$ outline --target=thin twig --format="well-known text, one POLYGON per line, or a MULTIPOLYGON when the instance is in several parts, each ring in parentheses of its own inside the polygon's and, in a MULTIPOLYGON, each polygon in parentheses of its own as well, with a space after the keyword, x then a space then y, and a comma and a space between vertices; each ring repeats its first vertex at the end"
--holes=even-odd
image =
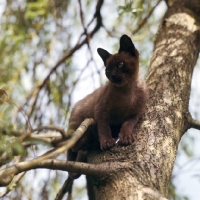
POLYGON ((42 126, 34 129, 30 132, 25 133, 21 134, 19 138, 18 137, 18 141, 22 142, 23 141, 27 138, 31 136, 33 132, 39 131, 37 132, 39 132, 43 130, 48 130, 55 131, 59 132, 62 136, 63 137, 65 137, 66 133, 65 132, 62 128, 55 126, 49 125, 51 126, 42 126))
MULTIPOLYGON (((91 61, 90 59, 86 64, 87 65, 83 68, 81 70, 79 74, 75 80, 74 82, 73 80, 73 85, 71 90, 68 96, 68 100, 69 98, 68 103, 66 106, 66 111, 68 111, 71 105, 71 99, 76 86, 82 75, 84 71, 88 68, 89 64, 91 61)), ((64 123, 66 123, 67 119, 67 115, 65 115, 64 123)), ((65 125, 64 126, 65 128, 65 125)))
POLYGON ((94 183, 92 178, 90 177, 92 176, 86 175, 87 185, 87 192, 89 200, 91 200, 95 199, 94 187, 94 183))
POLYGON ((179 170, 178 168, 171 177, 171 179, 177 178, 177 175, 178 177, 181 173, 181 175, 185 173, 190 173, 192 171, 193 167, 194 165, 195 167, 195 161, 197 164, 200 160, 200 157, 197 157, 193 158, 189 160, 185 163, 179 167, 179 170), (189 167, 187 166, 192 165, 189 167))
MULTIPOLYGON (((83 46, 83 45, 88 43, 88 38, 92 38, 95 33, 99 30, 102 25, 102 18, 100 12, 101 8, 103 4, 104 0, 98 0, 93 18, 91 21, 91 22, 95 19, 97 20, 96 24, 92 31, 86 35, 86 37, 80 42, 81 37, 85 34, 83 33, 81 34, 75 46, 70 51, 63 55, 63 56, 55 65, 50 71, 48 75, 46 77, 33 91, 27 98, 29 101, 34 95, 34 99, 29 112, 28 115, 29 116, 31 115, 35 106, 36 105, 39 94, 42 88, 44 88, 48 82, 50 78, 50 77, 62 63, 73 55, 74 53, 75 52, 83 46)), ((24 105, 23 105, 19 108, 19 112, 21 110, 24 105)), ((90 24, 89 22, 88 27, 90 24)), ((25 105, 27 103, 26 101, 25 105)))
POLYGON ((68 192, 70 192, 72 188, 73 181, 69 176, 68 178, 64 183, 62 187, 59 191, 57 195, 56 196, 55 200, 62 200, 63 196, 68 192))
POLYGON ((12 191, 13 188, 17 186, 17 184, 25 174, 27 172, 23 172, 14 177, 13 181, 7 186, 5 191, 1 193, 0 194, 0 198, 4 197, 6 195, 11 191, 12 191))
POLYGON ((137 27, 132 33, 133 35, 137 33, 145 24, 155 9, 159 4, 162 0, 158 0, 158 1, 154 7, 150 10, 145 18, 140 21, 139 22, 137 27))
POLYGON ((58 132, 64 137, 65 135, 65 131, 63 130, 64 129, 56 126, 49 125, 47 126, 41 126, 32 130, 32 132, 37 132, 35 131, 39 132, 45 130, 57 131, 58 132))

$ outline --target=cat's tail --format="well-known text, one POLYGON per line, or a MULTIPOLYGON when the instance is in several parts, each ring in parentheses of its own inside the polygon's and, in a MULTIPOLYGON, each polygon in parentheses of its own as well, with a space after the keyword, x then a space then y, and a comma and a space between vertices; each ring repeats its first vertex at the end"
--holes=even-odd
MULTIPOLYGON (((69 151, 68 149, 67 156, 67 160, 70 161, 86 162, 86 157, 87 151, 79 150, 78 152, 74 152, 70 149, 69 151)), ((81 174, 72 172, 68 172, 69 177, 73 180, 78 178, 82 175, 81 174)))

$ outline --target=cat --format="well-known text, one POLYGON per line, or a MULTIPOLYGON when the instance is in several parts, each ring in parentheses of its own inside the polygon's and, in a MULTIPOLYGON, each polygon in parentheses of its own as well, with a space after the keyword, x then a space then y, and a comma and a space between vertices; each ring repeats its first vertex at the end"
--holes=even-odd
MULTIPOLYGON (((118 53, 112 55, 107 51, 99 47, 97 51, 104 63, 105 67, 105 74, 109 81, 107 84, 95 90, 95 91, 76 103, 71 113, 68 132, 72 132, 76 130, 81 123, 86 118, 92 118, 95 120, 97 128, 100 147, 103 150, 109 149, 115 145, 116 139, 111 136, 115 135, 116 138, 116 131, 118 134, 119 142, 123 145, 128 145, 132 143, 134 139, 133 129, 144 109, 148 96, 148 91, 145 82, 139 77, 139 53, 135 47, 130 37, 126 35, 122 35, 120 39, 120 47, 118 53)), ((68 151, 68 160, 74 161, 77 160, 78 152, 80 150, 87 150, 93 141, 92 129, 89 129, 80 140, 76 143, 74 147, 68 151)), ((69 176, 73 179, 78 178, 81 174, 69 173, 69 176)))

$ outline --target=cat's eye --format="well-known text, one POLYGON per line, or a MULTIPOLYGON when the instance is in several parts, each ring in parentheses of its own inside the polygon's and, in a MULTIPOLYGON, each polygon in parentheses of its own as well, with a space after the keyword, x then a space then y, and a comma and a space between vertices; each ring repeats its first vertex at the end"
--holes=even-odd
POLYGON ((122 67, 124 63, 123 62, 119 62, 117 66, 118 68, 122 68, 122 67))
POLYGON ((111 71, 108 69, 106 69, 106 73, 109 73, 111 71))

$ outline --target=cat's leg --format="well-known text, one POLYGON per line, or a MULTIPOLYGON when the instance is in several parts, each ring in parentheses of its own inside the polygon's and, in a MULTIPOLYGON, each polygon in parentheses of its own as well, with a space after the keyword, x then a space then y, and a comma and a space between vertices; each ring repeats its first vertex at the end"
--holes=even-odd
MULTIPOLYGON (((77 130, 80 125, 84 120, 84 117, 82 117, 75 115, 73 117, 73 114, 70 118, 69 123, 69 127, 67 133, 68 134, 72 134, 77 130)), ((78 152, 80 149, 84 149, 81 147, 84 146, 84 143, 87 143, 87 138, 90 137, 86 134, 89 134, 89 131, 87 130, 80 139, 76 142, 72 148, 73 153, 74 152, 78 152)))
POLYGON ((76 152, 80 150, 86 150, 90 149, 93 144, 94 140, 94 133, 95 125, 90 125, 86 131, 83 135, 76 143, 72 149, 72 150, 76 152))
MULTIPOLYGON (((78 152, 74 152, 70 149, 69 151, 68 149, 67 156, 68 161, 73 161, 82 162, 86 162, 86 159, 87 151, 79 150, 78 152)), ((77 173, 69 172, 68 173, 71 179, 74 179, 72 180, 79 178, 81 174, 77 173)))
MULTIPOLYGON (((70 161, 76 161, 78 153, 79 152, 73 152, 70 148, 67 152, 67 160, 70 161)), ((69 177, 73 180, 79 177, 81 174, 70 172, 68 172, 69 177)))
POLYGON ((111 132, 110 127, 107 121, 97 121, 97 125, 99 138, 100 146, 102 150, 103 150, 113 147, 115 144, 115 140, 112 136, 111 132))
POLYGON ((126 145, 130 144, 134 141, 134 137, 135 137, 133 133, 133 129, 136 124, 137 124, 139 117, 137 114, 136 116, 129 118, 127 120, 126 119, 122 125, 119 135, 119 142, 122 144, 126 145))

